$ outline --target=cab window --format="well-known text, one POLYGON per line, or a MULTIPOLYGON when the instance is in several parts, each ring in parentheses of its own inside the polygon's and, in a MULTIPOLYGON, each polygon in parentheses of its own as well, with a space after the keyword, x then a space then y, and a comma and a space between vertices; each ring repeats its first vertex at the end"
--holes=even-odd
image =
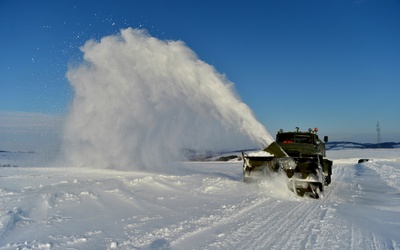
POLYGON ((294 134, 278 134, 277 137, 277 142, 280 143, 289 144, 294 143, 294 134))
POLYGON ((311 135, 296 135, 295 139, 295 143, 305 143, 309 144, 314 142, 313 141, 312 139, 313 139, 311 135))

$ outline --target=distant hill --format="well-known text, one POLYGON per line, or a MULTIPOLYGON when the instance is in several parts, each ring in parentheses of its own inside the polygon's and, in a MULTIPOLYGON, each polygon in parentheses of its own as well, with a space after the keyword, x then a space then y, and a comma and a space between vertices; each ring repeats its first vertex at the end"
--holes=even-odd
POLYGON ((350 148, 348 149, 355 148, 363 149, 374 148, 400 148, 400 142, 384 142, 379 144, 367 143, 360 143, 341 141, 337 141, 339 142, 329 142, 325 144, 327 150, 343 149, 350 148))

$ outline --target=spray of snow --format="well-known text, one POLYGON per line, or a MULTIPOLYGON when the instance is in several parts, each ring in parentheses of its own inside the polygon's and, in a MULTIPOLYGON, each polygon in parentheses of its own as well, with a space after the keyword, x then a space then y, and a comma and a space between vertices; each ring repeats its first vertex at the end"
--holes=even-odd
POLYGON ((293 193, 289 188, 289 178, 288 178, 286 173, 284 172, 278 172, 276 173, 271 171, 268 175, 264 176, 257 181, 257 187, 259 187, 259 191, 264 194, 268 196, 276 198, 280 200, 294 200, 298 199, 298 196, 293 193))
POLYGON ((163 41, 149 35, 146 31, 130 28, 122 30, 119 34, 102 38, 99 42, 90 40, 81 49, 84 54, 84 63, 69 70, 67 76, 76 93, 65 125, 64 142, 64 153, 68 162, 74 166, 87 166, 91 167, 159 171, 165 163, 182 159, 183 149, 198 150, 233 150, 266 146, 273 140, 269 133, 255 118, 248 106, 241 101, 234 91, 233 84, 208 64, 198 59, 195 53, 181 41, 163 41))

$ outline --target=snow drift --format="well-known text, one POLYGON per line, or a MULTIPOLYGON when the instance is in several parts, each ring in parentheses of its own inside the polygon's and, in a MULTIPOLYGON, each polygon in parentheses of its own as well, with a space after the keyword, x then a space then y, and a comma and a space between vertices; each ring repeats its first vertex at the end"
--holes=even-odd
POLYGON ((266 180, 260 183, 242 183, 242 161, 220 162, 182 162, 182 171, 175 175, 134 171, 118 171, 107 169, 44 167, 26 165, 26 158, 21 153, 0 153, 0 165, 16 164, 21 167, 2 167, 0 178, 0 250, 31 249, 235 249, 358 249, 363 250, 400 249, 400 182, 400 149, 348 149, 328 151, 329 158, 334 160, 333 181, 326 189, 324 198, 317 200, 297 196, 284 186, 272 183, 279 180, 266 180), (363 158, 367 155, 370 160, 358 165, 356 159, 363 158))
POLYGON ((76 93, 65 124, 64 143, 64 153, 69 166, 82 166, 125 169, 160 170, 165 163, 182 159, 182 150, 227 150, 260 147, 266 146, 273 140, 264 127, 256 120, 248 106, 242 102, 236 94, 232 83, 208 64, 198 59, 195 53, 181 41, 163 41, 149 35, 143 30, 127 28, 116 35, 104 37, 99 41, 88 41, 81 49, 84 54, 84 63, 69 70, 67 76, 76 93))

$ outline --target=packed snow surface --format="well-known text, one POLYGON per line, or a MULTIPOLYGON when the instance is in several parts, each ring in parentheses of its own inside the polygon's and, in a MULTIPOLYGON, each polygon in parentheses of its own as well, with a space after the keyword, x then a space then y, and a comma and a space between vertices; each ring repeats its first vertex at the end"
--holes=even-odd
POLYGON ((167 174, 87 168, 33 166, 24 153, 1 152, 0 164, 0 249, 400 249, 400 149, 372 150, 328 150, 328 157, 334 160, 332 183, 326 188, 324 197, 318 200, 297 197, 287 189, 280 179, 248 184, 242 182, 242 165, 241 161, 221 162, 186 162, 179 165, 179 171, 175 174, 167 174), (358 158, 370 158, 369 162, 357 164, 358 158))

